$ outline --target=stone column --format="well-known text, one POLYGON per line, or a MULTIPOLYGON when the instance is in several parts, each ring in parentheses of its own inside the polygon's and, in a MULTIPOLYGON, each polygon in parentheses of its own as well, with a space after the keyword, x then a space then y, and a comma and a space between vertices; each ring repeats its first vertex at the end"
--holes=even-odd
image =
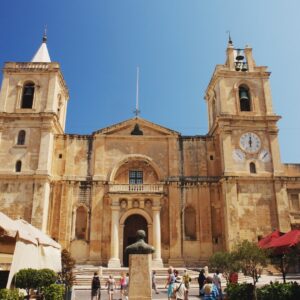
POLYGON ((161 257, 161 233, 160 214, 160 207, 158 206, 156 206, 152 208, 153 212, 153 245, 155 249, 155 253, 154 251, 153 256, 152 266, 161 268, 163 267, 163 263, 161 257))
POLYGON ((119 206, 112 205, 111 207, 112 211, 111 222, 111 257, 108 263, 108 267, 111 268, 118 268, 122 265, 120 265, 119 250, 119 214, 120 214, 119 210, 120 210, 119 206))

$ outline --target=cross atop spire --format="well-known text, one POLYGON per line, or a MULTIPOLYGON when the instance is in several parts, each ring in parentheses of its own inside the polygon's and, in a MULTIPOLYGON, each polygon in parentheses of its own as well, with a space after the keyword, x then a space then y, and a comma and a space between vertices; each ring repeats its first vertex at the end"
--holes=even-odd
POLYGON ((46 42, 47 42, 47 26, 45 26, 44 32, 42 40, 42 44, 39 48, 37 52, 35 54, 31 61, 32 62, 39 62, 50 63, 51 61, 48 50, 46 42))
POLYGON ((43 37, 42 42, 45 43, 47 42, 47 25, 45 25, 43 37))
POLYGON ((228 44, 229 46, 233 46, 233 42, 231 38, 230 31, 229 30, 227 31, 228 35, 228 44))

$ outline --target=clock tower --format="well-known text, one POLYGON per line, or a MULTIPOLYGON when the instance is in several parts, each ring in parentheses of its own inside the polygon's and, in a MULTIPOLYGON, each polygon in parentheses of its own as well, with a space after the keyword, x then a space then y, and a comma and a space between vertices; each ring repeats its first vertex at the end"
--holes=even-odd
POLYGON ((227 49, 227 58, 224 65, 217 65, 207 89, 205 97, 208 106, 209 122, 209 135, 213 137, 216 145, 216 150, 220 159, 220 173, 222 189, 227 247, 229 248, 240 239, 249 239, 256 240, 261 234, 266 223, 261 222, 261 218, 267 218, 270 229, 277 228, 283 231, 289 230, 288 203, 286 189, 278 179, 284 172, 280 157, 277 121, 281 118, 273 112, 269 79, 270 73, 265 66, 257 66, 252 55, 252 50, 248 45, 243 49, 235 49, 230 38, 227 49))

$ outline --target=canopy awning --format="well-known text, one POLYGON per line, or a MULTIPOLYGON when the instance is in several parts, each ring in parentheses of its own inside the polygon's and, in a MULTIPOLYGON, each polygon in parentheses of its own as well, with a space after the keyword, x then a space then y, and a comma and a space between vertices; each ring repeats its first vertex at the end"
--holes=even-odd
MULTIPOLYGON (((20 219, 14 221, 0 211, 0 226, 2 237, 2 242, 6 244, 5 238, 8 239, 12 239, 13 247, 10 252, 13 253, 11 261, 10 271, 7 284, 7 288, 10 287, 14 274, 18 272, 20 269, 29 268, 39 269, 48 268, 57 272, 61 272, 61 246, 47 235, 24 220, 20 219)), ((7 254, 7 248, 6 251, 0 251, 1 254, 7 254)))
POLYGON ((300 242, 300 230, 292 230, 290 231, 278 238, 271 241, 269 245, 269 248, 288 247, 292 247, 296 245, 300 242))
POLYGON ((258 243, 258 246, 261 248, 266 249, 270 248, 270 244, 274 241, 278 239, 278 238, 284 234, 279 231, 280 230, 276 230, 274 231, 265 237, 261 239, 258 243))
POLYGON ((38 242, 35 237, 31 235, 28 231, 26 231, 22 225, 17 222, 18 221, 13 220, 6 215, 4 213, 0 212, 0 228, 4 229, 5 235, 15 238, 16 238, 17 234, 20 239, 21 239, 32 243, 36 245, 38 244, 38 242))

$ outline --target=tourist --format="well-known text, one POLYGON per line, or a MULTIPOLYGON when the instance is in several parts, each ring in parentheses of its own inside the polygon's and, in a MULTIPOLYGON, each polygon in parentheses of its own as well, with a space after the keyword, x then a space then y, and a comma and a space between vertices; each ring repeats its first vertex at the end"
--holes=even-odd
POLYGON ((173 293, 176 298, 174 299, 179 300, 184 300, 187 290, 184 283, 179 275, 178 277, 177 275, 173 289, 173 293))
POLYGON ((229 276, 229 282, 232 284, 237 284, 238 282, 238 273, 236 272, 231 272, 229 276))
POLYGON ((175 278, 178 276, 179 276, 179 271, 175 269, 173 271, 175 278))
POLYGON ((173 289, 175 281, 174 270, 173 272, 173 267, 169 267, 168 272, 168 278, 166 283, 165 288, 168 288, 167 292, 168 298, 168 300, 174 299, 173 294, 173 289))
POLYGON ((200 298, 203 294, 204 296, 203 288, 206 278, 205 274, 204 273, 204 269, 201 269, 198 277, 199 291, 199 296, 200 298))
POLYGON ((101 296, 101 285, 99 277, 97 272, 95 272, 92 280, 91 289, 91 299, 94 300, 94 299, 99 300, 101 296))
POLYGON ((183 299, 188 300, 188 296, 190 284, 191 280, 192 280, 187 271, 188 270, 184 270, 183 281, 184 284, 186 288, 185 298, 183 299))
POLYGON ((113 300, 113 297, 114 291, 116 288, 116 284, 115 279, 111 276, 113 275, 109 275, 109 277, 106 283, 106 286, 108 290, 109 300, 113 300))
POLYGON ((221 283, 221 280, 220 275, 218 270, 216 270, 215 274, 213 276, 213 282, 217 288, 219 293, 219 299, 222 300, 223 298, 221 283))
POLYGON ((124 272, 121 274, 120 283, 120 287, 121 299, 127 295, 125 295, 127 288, 127 283, 126 274, 124 272))
POLYGON ((217 300, 219 295, 218 289, 217 288, 214 284, 212 278, 213 277, 208 276, 206 279, 203 289, 204 293, 204 300, 217 300))
POLYGON ((154 269, 152 272, 152 289, 154 289, 155 293, 158 294, 159 294, 158 289, 157 291, 156 280, 156 272, 154 269))

